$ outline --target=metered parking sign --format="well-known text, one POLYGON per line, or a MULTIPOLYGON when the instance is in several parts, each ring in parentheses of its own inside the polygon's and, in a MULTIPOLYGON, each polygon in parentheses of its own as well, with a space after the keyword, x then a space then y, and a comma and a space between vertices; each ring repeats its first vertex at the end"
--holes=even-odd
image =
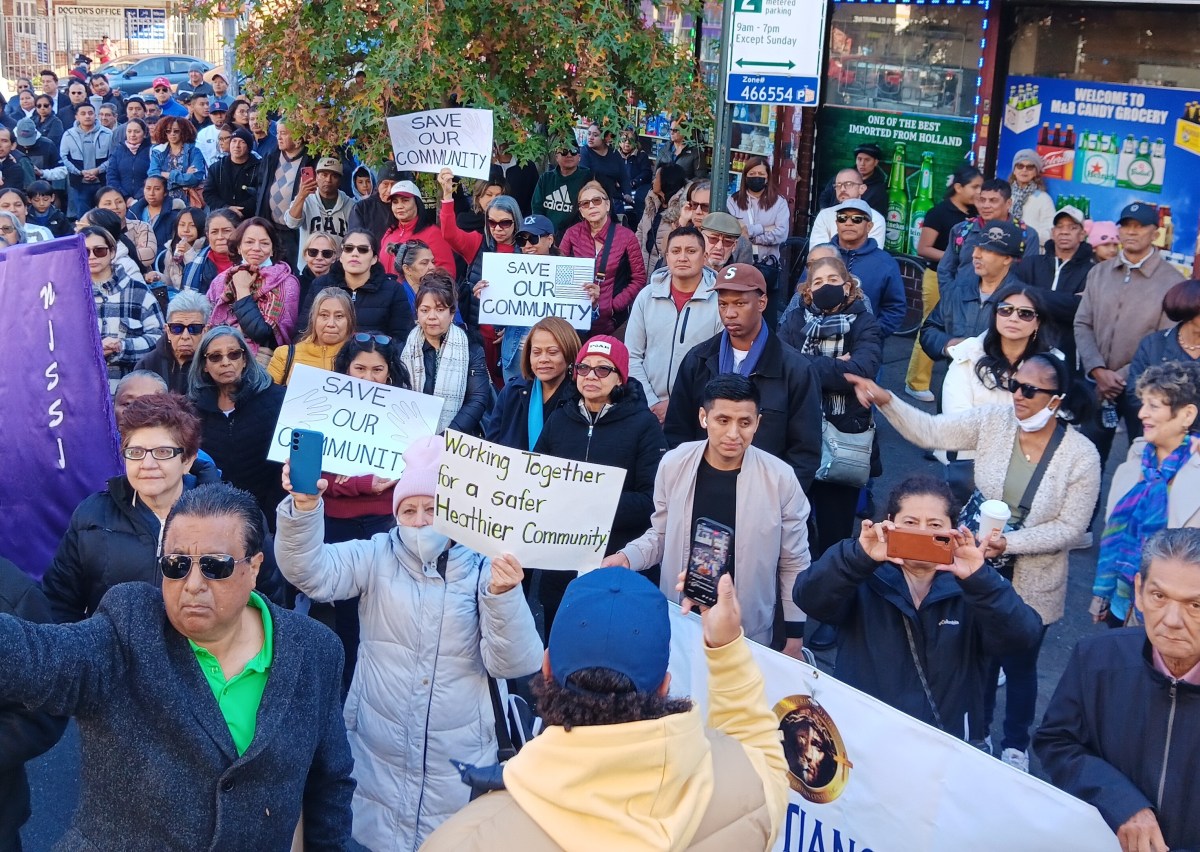
POLYGON ((725 100, 730 103, 767 103, 816 107, 822 68, 825 3, 821 0, 735 0, 731 30, 726 35, 730 61, 725 100))

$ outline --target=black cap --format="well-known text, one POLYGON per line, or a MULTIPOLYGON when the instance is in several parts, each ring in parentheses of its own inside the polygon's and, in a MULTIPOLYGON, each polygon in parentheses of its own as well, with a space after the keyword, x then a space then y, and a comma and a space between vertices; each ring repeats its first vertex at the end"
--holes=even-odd
POLYGON ((884 155, 880 147, 877 144, 870 142, 859 144, 854 150, 854 155, 865 154, 878 160, 882 160, 884 155))
POLYGON ((1145 202, 1135 202, 1126 206, 1121 212, 1117 221, 1119 225, 1131 220, 1143 225, 1158 225, 1158 210, 1156 206, 1145 202))
POLYGON ((982 240, 977 245, 982 249, 1013 258, 1019 258, 1024 254, 1025 246, 1024 233, 1012 221, 992 220, 984 224, 981 232, 982 240))

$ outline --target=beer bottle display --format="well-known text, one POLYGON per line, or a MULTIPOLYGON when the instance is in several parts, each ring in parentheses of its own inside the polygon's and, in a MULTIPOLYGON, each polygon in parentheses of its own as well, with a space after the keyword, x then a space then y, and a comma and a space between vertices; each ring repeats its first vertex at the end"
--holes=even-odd
POLYGON ((915 255, 920 240, 921 232, 927 212, 934 206, 933 189, 933 152, 927 151, 922 153, 922 159, 919 177, 919 186, 912 207, 909 220, 908 247, 908 252, 915 255))
POLYGON ((904 253, 907 248, 907 232, 909 208, 909 200, 905 180, 905 159, 906 145, 898 142, 895 146, 893 161, 888 184, 888 202, 886 220, 885 250, 896 253, 904 253))

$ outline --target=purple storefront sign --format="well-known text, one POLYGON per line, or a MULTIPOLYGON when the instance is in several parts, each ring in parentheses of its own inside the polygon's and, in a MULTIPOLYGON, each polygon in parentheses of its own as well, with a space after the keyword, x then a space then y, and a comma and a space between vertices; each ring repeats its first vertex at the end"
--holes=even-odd
POLYGON ((0 337, 8 354, 0 374, 0 420, 3 424, 0 457, 0 553, 38 580, 47 569, 75 508, 85 497, 104 488, 107 479, 123 471, 82 235, 37 244, 17 246, 0 251, 0 337))

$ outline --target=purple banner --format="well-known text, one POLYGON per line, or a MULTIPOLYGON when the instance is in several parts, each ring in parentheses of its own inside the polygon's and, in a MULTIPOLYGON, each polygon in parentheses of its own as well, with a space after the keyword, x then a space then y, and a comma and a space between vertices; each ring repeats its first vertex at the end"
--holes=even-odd
POLYGON ((49 565, 75 508, 87 495, 103 489, 108 478, 123 472, 82 235, 37 244, 17 246, 0 251, 0 338, 9 354, 0 375, 0 422, 4 423, 0 443, 0 555, 14 562, 31 576, 39 580, 49 565))

